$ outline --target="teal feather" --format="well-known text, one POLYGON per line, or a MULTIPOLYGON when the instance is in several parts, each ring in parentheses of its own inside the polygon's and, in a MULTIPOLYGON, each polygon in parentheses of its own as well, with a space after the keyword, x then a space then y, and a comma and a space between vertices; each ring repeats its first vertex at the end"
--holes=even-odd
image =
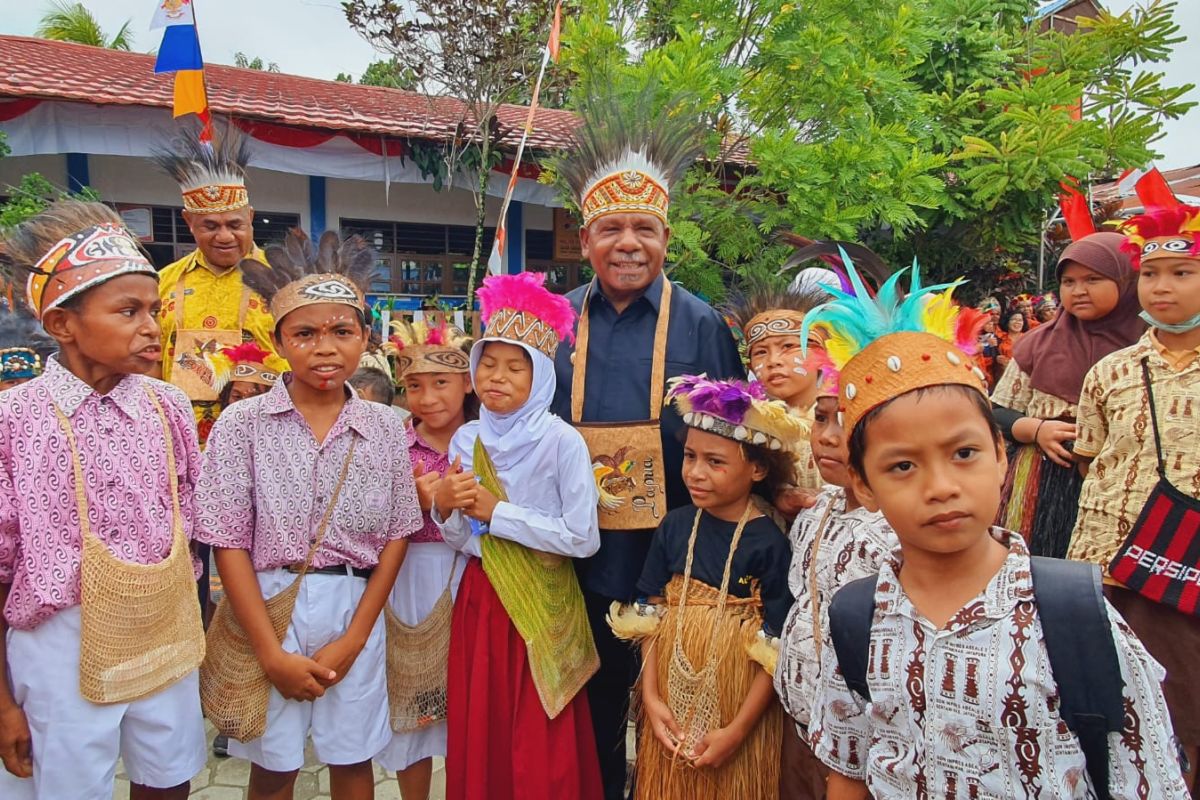
POLYGON ((813 326, 824 328, 830 335, 830 354, 839 368, 856 354, 883 336, 903 331, 922 332, 926 329, 925 308, 934 297, 949 288, 956 287, 961 281, 923 286, 920 279, 919 266, 915 259, 911 269, 902 269, 891 275, 872 299, 849 257, 842 252, 854 294, 831 287, 826 287, 833 300, 815 308, 804 317, 802 341, 807 342, 809 329, 813 326), (908 293, 901 290, 900 279, 905 273, 910 273, 908 293))

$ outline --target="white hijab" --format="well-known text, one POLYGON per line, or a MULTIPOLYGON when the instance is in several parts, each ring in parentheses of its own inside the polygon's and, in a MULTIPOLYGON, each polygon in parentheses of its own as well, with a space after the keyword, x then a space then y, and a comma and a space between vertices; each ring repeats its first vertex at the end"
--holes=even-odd
POLYGON ((556 418, 549 410, 555 391, 555 371, 553 361, 539 350, 523 343, 504 338, 486 337, 473 343, 470 355, 472 383, 478 395, 480 389, 475 383, 475 373, 485 345, 489 342, 500 342, 517 345, 529 353, 533 368, 532 384, 529 397, 521 407, 509 414, 496 414, 481 405, 478 423, 478 434, 498 471, 503 472, 514 467, 532 452, 556 418))

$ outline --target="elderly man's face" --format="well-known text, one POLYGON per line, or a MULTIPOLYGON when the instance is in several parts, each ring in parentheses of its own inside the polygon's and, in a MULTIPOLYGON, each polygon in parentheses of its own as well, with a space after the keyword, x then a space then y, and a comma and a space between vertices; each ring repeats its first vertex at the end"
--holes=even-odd
POLYGON ((219 269, 227 269, 235 266, 250 253, 254 246, 253 209, 248 206, 234 211, 208 214, 202 214, 184 211, 183 216, 198 246, 210 265, 219 269))
POLYGON ((645 290, 662 272, 671 230, 656 216, 642 212, 604 215, 579 231, 583 254, 589 261, 607 295, 616 296, 636 294, 645 290))

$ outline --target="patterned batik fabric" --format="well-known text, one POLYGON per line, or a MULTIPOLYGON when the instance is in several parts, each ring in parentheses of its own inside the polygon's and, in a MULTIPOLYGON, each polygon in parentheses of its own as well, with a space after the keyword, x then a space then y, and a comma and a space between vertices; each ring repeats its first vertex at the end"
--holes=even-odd
POLYGON ((1140 363, 1143 358, 1148 358, 1168 479, 1181 493, 1200 499, 1200 457, 1196 442, 1200 441, 1200 359, 1191 361, 1178 371, 1161 355, 1149 330, 1135 345, 1106 356, 1089 371, 1082 391, 1075 453, 1093 459, 1081 491, 1079 513, 1068 554, 1071 559, 1088 561, 1106 568, 1133 527, 1158 478, 1154 437, 1140 363))
POLYGON ((1078 410, 1075 405, 1063 399, 1033 388, 1029 375, 1022 370, 1016 361, 1012 360, 1008 364, 991 395, 992 403, 1019 412, 1024 415, 1040 419, 1074 419, 1078 410))
POLYGON ((323 442, 317 442, 306 420, 295 407, 288 390, 290 372, 272 390, 230 406, 213 427, 196 492, 196 539, 213 547, 249 550, 255 570, 260 572, 303 562, 334 492, 353 438, 360 440, 323 540, 313 560, 313 566, 348 565, 359 568, 373 568, 388 541, 406 537, 423 527, 404 424, 392 408, 359 399, 350 386, 351 395, 323 442))
MULTIPOLYGON (((1009 548, 1009 556, 985 589, 939 631, 914 608, 898 581, 901 553, 896 549, 880 568, 867 678, 873 700, 869 704, 846 688, 832 647, 824 651, 820 689, 814 701, 810 732, 814 753, 833 770, 866 783, 875 800, 923 798, 987 800, 1093 797, 1080 744, 1057 713, 1058 699, 1034 599, 1028 552, 1019 534, 995 528, 992 535, 1009 548)), ((1112 607, 1108 609, 1124 684, 1125 729, 1109 735, 1111 797, 1185 800, 1189 795, 1179 770, 1170 722, 1160 688, 1164 673, 1112 607)))
MULTIPOLYGON (((408 425, 407 432, 410 454, 414 467, 420 465, 425 473, 435 473, 444 476, 449 469, 450 464, 447 453, 440 452, 425 441, 416 430, 414 426, 408 425)), ((443 542, 440 530, 431 518, 429 512, 423 512, 423 526, 408 539, 411 543, 443 542)))
POLYGON ((12 584, 4 614, 10 627, 31 630, 58 611, 80 603, 81 534, 76 504, 72 461, 52 406, 57 405, 68 417, 78 440, 92 531, 119 560, 139 564, 156 564, 171 552, 173 513, 162 424, 144 388, 149 385, 161 402, 174 442, 185 531, 191 534, 191 501, 201 464, 189 400, 179 389, 140 375, 127 375, 107 395, 101 395, 50 357, 43 376, 4 392, 0 403, 0 583, 12 584))
MULTIPOLYGON (((184 286, 184 328, 197 330, 210 329, 233 329, 237 327, 243 286, 240 269, 230 270, 219 275, 207 266, 203 254, 198 249, 166 267, 159 273, 159 290, 162 303, 159 319, 162 330, 163 353, 162 378, 169 382, 174 363, 173 335, 176 329, 177 286, 180 275, 186 275, 184 286)), ((275 322, 262 298, 253 293, 249 299, 242 334, 243 341, 254 341, 269 352, 276 352, 273 336, 275 322)), ((205 441, 213 423, 222 411, 218 402, 196 402, 195 417, 201 432, 200 441, 205 441)), ((255 246, 249 256, 265 264, 265 253, 255 246)))
POLYGON ((784 625, 780 645, 780 656, 775 675, 776 689, 787 713, 803 726, 809 724, 811 704, 819 683, 821 653, 829 646, 828 606, 837 590, 851 581, 874 574, 897 542, 893 531, 881 514, 861 507, 846 512, 846 491, 829 485, 819 494, 815 506, 800 512, 790 531, 792 557, 788 580, 794 602, 784 625), (822 633, 820 646, 814 636, 814 608, 818 616, 822 633), (814 571, 814 548, 819 533, 820 539, 814 571), (816 595, 812 591, 815 577, 816 595))

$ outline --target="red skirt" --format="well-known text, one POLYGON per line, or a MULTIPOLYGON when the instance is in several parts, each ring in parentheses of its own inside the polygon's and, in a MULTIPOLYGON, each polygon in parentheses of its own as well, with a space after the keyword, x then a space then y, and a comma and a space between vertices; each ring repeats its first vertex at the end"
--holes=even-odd
POLYGON ((554 720, 548 718, 539 698, 528 665, 526 645, 517 632, 477 558, 472 558, 466 567, 454 606, 447 682, 448 746, 446 761, 446 797, 451 800, 603 800, 602 784, 586 693, 580 692, 554 720))

